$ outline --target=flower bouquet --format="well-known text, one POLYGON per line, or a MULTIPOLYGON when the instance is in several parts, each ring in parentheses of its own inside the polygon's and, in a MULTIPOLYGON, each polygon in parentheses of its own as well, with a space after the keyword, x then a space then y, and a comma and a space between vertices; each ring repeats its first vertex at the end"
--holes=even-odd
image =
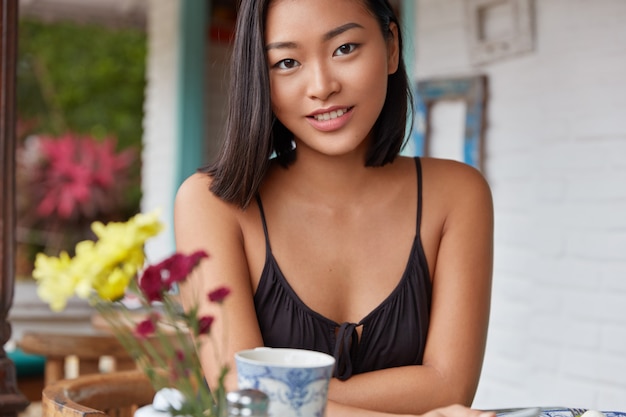
MULTIPOLYGON (((201 251, 186 255, 177 253, 157 264, 145 266, 144 243, 163 229, 156 213, 143 214, 139 213, 126 222, 92 223, 92 230, 98 239, 79 242, 76 246, 74 258, 63 252, 57 257, 39 253, 36 258, 33 276, 38 281, 38 296, 56 312, 64 309, 69 298, 75 295, 88 300, 108 323, 120 342, 148 377, 157 391, 163 388, 176 388, 184 398, 181 408, 168 410, 174 415, 217 417, 222 415, 225 408, 224 380, 229 368, 223 364, 217 389, 212 393, 205 382, 197 353, 204 340, 216 341, 210 331, 214 317, 198 315, 198 305, 193 305, 184 312, 178 300, 176 285, 186 280, 194 271, 199 262, 209 256, 201 251), (137 309, 130 308, 129 299, 141 304, 141 316, 137 319, 137 309)), ((221 304, 231 291, 221 286, 208 294, 209 301, 221 304)))

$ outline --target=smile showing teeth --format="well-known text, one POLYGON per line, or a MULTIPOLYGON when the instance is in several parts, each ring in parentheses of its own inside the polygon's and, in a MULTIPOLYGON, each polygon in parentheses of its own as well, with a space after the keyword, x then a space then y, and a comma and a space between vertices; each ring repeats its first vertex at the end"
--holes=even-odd
POLYGON ((338 110, 325 113, 318 114, 313 116, 316 120, 321 121, 327 121, 341 116, 347 112, 349 110, 346 108, 344 109, 340 109, 338 110))

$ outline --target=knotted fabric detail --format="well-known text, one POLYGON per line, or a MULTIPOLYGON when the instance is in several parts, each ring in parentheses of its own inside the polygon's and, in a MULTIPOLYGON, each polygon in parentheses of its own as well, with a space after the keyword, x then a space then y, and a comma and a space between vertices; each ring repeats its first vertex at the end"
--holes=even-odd
POLYGON ((353 372, 353 360, 356 356, 358 348, 358 334, 356 330, 357 324, 347 322, 340 325, 337 332, 335 348, 333 355, 336 361, 334 372, 333 376, 341 380, 346 380, 352 376, 353 372))

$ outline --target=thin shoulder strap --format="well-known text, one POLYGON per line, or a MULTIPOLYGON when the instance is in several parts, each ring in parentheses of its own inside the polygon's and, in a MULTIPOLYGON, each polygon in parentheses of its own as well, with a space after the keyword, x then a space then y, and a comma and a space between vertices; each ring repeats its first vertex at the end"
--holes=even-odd
POLYGON ((265 215, 264 212, 263 206, 261 200, 260 195, 257 193, 255 197, 259 208, 263 228, 266 242, 266 247, 269 254, 270 249, 269 238, 265 215))
POLYGON ((417 178, 417 188, 418 186, 417 195, 417 219, 416 223, 417 233, 419 235, 421 227, 422 205, 422 172, 420 158, 418 156, 414 157, 416 166, 417 178))

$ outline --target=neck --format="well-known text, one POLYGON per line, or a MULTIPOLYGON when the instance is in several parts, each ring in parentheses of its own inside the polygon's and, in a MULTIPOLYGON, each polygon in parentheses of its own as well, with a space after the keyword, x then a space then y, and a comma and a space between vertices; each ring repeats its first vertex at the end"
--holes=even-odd
POLYGON ((293 186, 292 191, 305 198, 325 203, 332 206, 357 203, 364 199, 374 180, 376 168, 365 167, 364 155, 359 152, 347 155, 338 156, 314 155, 298 155, 295 163, 289 167, 287 176, 289 183, 293 186))

